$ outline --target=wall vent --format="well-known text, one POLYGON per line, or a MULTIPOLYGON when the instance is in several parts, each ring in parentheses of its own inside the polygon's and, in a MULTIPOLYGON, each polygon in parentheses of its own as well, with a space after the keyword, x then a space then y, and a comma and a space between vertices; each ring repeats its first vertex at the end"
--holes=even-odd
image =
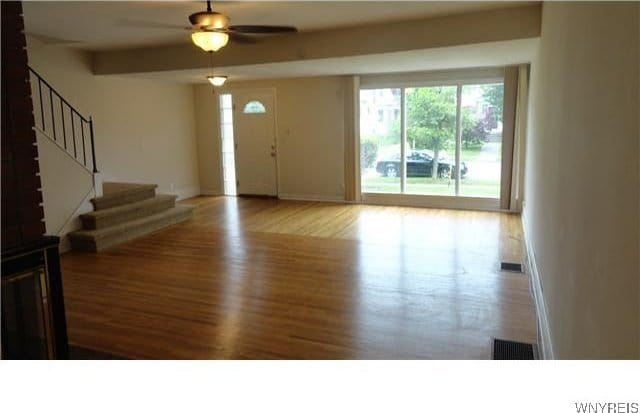
POLYGON ((533 344, 500 339, 493 339, 492 346, 492 360, 532 360, 537 359, 537 346, 533 344))
POLYGON ((503 271, 507 271, 521 273, 523 272, 521 263, 501 262, 501 270, 503 271))

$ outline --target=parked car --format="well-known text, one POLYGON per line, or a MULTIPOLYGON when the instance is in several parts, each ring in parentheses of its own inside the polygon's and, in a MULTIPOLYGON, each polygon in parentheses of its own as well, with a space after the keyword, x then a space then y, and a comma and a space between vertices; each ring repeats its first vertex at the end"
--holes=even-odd
MULTIPOLYGON (((433 168, 433 152, 425 150, 412 150, 407 153, 406 157, 407 173, 407 177, 431 177, 433 168)), ((400 173, 400 155, 396 154, 390 158, 384 158, 378 161, 376 165, 376 171, 383 176, 390 177, 397 177, 400 173)), ((455 162, 452 162, 441 156, 438 162, 438 177, 443 178, 450 177, 455 179, 455 162)), ((465 163, 461 161, 461 177, 465 176, 468 170, 465 163)))

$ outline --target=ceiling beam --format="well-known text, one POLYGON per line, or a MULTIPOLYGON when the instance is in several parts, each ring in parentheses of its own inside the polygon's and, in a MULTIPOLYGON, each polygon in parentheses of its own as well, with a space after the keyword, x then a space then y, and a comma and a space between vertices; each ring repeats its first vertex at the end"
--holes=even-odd
MULTIPOLYGON (((236 44, 232 42, 213 56, 215 67, 235 66, 365 55, 454 46, 540 37, 541 5, 526 6, 393 23, 369 25, 350 28, 301 33, 294 35, 268 37, 255 44, 236 44)), ((142 48, 127 50, 93 52, 93 72, 100 75, 142 73, 208 68, 210 64, 209 56, 190 42, 186 35, 184 45, 142 48)))

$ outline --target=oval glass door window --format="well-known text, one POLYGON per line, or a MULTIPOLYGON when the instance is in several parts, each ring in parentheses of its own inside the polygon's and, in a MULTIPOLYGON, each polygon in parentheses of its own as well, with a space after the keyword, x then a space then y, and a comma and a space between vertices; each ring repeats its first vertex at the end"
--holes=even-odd
POLYGON ((260 102, 255 100, 249 102, 244 106, 243 113, 248 114, 253 114, 266 113, 266 109, 264 105, 260 102))

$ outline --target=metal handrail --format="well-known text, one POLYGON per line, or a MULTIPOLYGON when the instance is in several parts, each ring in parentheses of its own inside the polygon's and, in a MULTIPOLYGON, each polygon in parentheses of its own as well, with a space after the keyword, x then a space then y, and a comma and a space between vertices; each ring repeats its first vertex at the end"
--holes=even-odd
POLYGON ((94 173, 98 173, 96 158, 93 122, 91 115, 88 119, 82 115, 54 88, 37 72, 33 68, 29 67, 29 71, 34 75, 37 82, 38 97, 40 112, 40 129, 61 148, 87 169, 94 173), (66 121, 65 108, 71 122, 70 125, 71 132, 69 138, 73 140, 73 152, 68 148, 67 139, 67 133, 68 129, 66 121), (87 162, 85 128, 89 130, 89 147, 91 154, 90 158, 91 162, 87 162), (56 118, 61 119, 61 124, 62 144, 57 136, 59 128, 56 128, 56 118), (76 118, 80 123, 78 132, 76 135, 76 118), (54 97, 58 99, 59 105, 54 105, 54 97), (48 94, 48 105, 45 109, 45 101, 48 94), (47 90, 43 94, 43 84, 47 90), (78 149, 81 149, 82 153, 78 154, 78 149), (79 146, 78 138, 82 140, 79 146), (59 107, 58 111, 55 110, 59 107))

